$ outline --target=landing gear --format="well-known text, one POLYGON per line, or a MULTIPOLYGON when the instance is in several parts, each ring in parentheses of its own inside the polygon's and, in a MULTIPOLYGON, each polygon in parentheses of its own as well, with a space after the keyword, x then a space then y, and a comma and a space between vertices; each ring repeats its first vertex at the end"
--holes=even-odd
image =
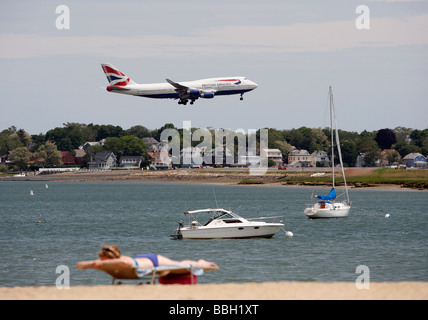
MULTIPOLYGON (((180 99, 178 102, 178 104, 187 105, 187 104, 189 101, 188 99, 180 99)), ((190 105, 193 105, 195 101, 194 99, 191 99, 190 102, 190 105)))
POLYGON ((241 95, 240 100, 243 101, 243 93, 241 93, 241 95))

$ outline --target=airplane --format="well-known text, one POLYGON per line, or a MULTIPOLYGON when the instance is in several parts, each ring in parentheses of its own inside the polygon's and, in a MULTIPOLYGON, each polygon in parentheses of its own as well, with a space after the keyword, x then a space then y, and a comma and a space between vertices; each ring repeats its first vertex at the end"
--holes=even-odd
POLYGON ((211 78, 179 83, 168 79, 166 83, 138 84, 109 63, 102 63, 101 66, 109 82, 109 86, 105 87, 107 91, 117 93, 152 98, 163 99, 168 98, 175 99, 179 99, 178 104, 185 105, 189 102, 193 104, 198 98, 211 99, 215 96, 241 94, 240 100, 243 100, 243 94, 257 88, 257 84, 245 77, 233 77, 211 78))

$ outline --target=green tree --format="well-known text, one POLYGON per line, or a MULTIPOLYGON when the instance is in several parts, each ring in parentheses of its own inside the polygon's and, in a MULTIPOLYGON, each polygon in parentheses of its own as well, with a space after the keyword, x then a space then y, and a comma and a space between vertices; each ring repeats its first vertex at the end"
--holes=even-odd
POLYGON ((18 166, 21 171, 22 171, 26 170, 28 166, 28 162, 31 158, 32 155, 26 147, 18 147, 12 151, 10 155, 9 160, 17 166, 18 166))
POLYGON ((407 154, 412 153, 420 153, 422 149, 417 146, 408 144, 403 140, 394 145, 394 149, 399 153, 402 158, 404 158, 407 154))
POLYGON ((361 149, 360 148, 361 152, 365 154, 364 156, 364 160, 367 166, 375 166, 375 162, 380 159, 381 155, 381 151, 377 144, 374 140, 368 139, 367 139, 363 141, 361 149))
POLYGON ((150 137, 151 135, 150 131, 145 127, 140 125, 136 125, 127 130, 124 131, 125 135, 129 135, 138 137, 139 138, 150 137))
POLYGON ((326 151, 328 147, 329 143, 329 141, 327 137, 323 131, 319 128, 314 128, 316 129, 311 129, 311 139, 310 144, 309 153, 311 153, 315 151, 320 150, 326 151))
POLYGON ((358 151, 356 145, 353 141, 346 140, 342 142, 341 143, 342 159, 344 163, 344 165, 350 167, 355 165, 358 154, 358 151))
POLYGON ((124 131, 123 130, 120 126, 106 125, 96 125, 95 128, 96 128, 98 132, 97 131, 96 141, 101 141, 99 140, 105 139, 109 137, 118 137, 122 136, 124 131))
POLYGON ((134 136, 125 136, 120 138, 115 137, 107 138, 104 145, 104 150, 112 152, 119 158, 123 155, 131 156, 140 155, 144 155, 146 152, 146 147, 143 140, 134 136))
POLYGON ((62 165, 61 157, 61 153, 58 150, 56 145, 52 143, 48 142, 47 143, 39 147, 38 151, 36 154, 36 164, 37 166, 46 167, 56 167, 62 165))
POLYGON ((0 134, 0 155, 3 155, 19 147, 24 147, 30 145, 31 141, 31 136, 26 132, 22 129, 17 130, 15 126, 14 126, 2 131, 0 134))

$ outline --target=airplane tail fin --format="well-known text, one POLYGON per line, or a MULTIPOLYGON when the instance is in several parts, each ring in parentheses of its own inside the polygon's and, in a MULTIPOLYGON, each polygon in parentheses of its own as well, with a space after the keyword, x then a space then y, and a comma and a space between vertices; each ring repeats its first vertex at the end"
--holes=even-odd
POLYGON ((126 87, 127 85, 131 85, 136 84, 136 83, 112 65, 107 63, 102 63, 101 66, 109 82, 110 86, 119 87, 126 87))

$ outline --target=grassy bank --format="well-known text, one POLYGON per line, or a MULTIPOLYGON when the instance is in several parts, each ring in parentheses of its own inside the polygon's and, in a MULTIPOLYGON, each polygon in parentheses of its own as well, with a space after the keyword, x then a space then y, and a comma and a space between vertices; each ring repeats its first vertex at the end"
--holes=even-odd
MULTIPOLYGON (((348 184, 355 187, 367 187, 379 185, 397 185, 408 188, 424 189, 428 189, 428 170, 401 170, 385 168, 380 168, 378 169, 368 170, 362 171, 354 169, 348 169, 346 172, 348 184)), ((331 176, 327 175, 322 177, 312 177, 309 175, 293 176, 282 178, 279 182, 290 184, 313 185, 327 185, 331 184, 331 176)), ((343 185, 343 179, 340 174, 340 172, 336 172, 337 177, 336 178, 337 185, 343 185)))

